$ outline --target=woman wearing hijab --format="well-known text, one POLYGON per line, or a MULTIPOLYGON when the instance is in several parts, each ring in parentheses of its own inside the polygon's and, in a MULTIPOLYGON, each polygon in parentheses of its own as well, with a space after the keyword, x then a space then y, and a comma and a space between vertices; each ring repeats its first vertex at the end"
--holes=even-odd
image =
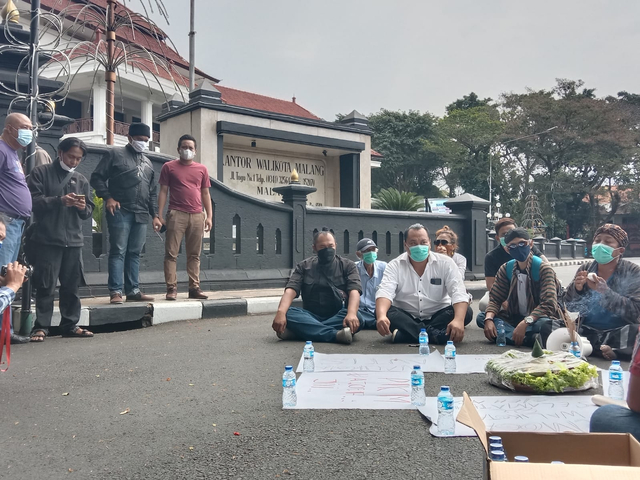
POLYGON ((627 233, 619 226, 614 224, 605 224, 598 228, 595 233, 591 250, 594 261, 581 265, 574 279, 567 289, 565 299, 569 310, 579 312, 579 333, 591 342, 595 353, 609 360, 622 356, 628 358, 632 353, 640 321, 640 266, 621 258, 629 242, 627 233))

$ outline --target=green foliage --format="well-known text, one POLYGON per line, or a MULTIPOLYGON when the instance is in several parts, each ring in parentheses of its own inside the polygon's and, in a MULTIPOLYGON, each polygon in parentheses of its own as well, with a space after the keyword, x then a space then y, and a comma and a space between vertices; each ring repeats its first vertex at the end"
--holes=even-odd
POLYGON ((372 203, 372 207, 376 209, 399 211, 417 211, 419 208, 424 207, 424 198, 410 192, 403 192, 393 188, 386 189, 383 189, 373 196, 372 203))
POLYGON ((92 213, 93 222, 94 222, 93 228, 93 232, 99 233, 103 231, 103 216, 104 204, 103 199, 98 197, 94 190, 92 199, 95 206, 92 213))

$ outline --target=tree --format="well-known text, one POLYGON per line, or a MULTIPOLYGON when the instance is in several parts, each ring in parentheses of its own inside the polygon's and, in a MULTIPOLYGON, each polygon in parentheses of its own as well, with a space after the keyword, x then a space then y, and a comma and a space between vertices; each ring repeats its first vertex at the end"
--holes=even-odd
POLYGON ((480 99, 473 91, 468 95, 466 95, 452 103, 447 106, 446 109, 447 114, 451 113, 455 110, 465 110, 473 108, 480 107, 489 106, 493 100, 490 98, 480 99))
POLYGON ((394 188, 389 188, 387 189, 381 189, 378 193, 373 196, 372 203, 372 208, 377 209, 399 211, 417 211, 419 208, 424 207, 424 198, 410 192, 402 192, 394 188))

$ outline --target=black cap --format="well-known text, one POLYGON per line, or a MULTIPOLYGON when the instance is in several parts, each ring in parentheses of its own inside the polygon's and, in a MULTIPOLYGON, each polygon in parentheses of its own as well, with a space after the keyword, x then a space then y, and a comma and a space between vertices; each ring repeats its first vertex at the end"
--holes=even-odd
POLYGON ((136 136, 142 136, 151 137, 151 131, 149 126, 143 123, 131 123, 129 129, 129 136, 133 137, 136 136))
POLYGON ((527 230, 523 228, 517 228, 510 230, 505 236, 504 235, 505 243, 510 243, 513 239, 518 238, 522 238, 526 240, 529 240, 530 238, 529 234, 527 230))
POLYGON ((371 239, 369 238, 363 238, 358 242, 356 246, 356 250, 357 252, 361 252, 371 247, 377 247, 376 243, 371 239))

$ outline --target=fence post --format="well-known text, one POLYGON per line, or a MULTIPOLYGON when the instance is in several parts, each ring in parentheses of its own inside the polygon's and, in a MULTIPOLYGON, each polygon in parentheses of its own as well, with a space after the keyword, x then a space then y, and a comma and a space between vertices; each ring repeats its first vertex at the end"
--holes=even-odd
POLYGON ((546 240, 545 237, 541 236, 537 236, 533 238, 534 242, 534 245, 538 247, 538 248, 542 253, 542 254, 546 256, 545 247, 546 240))
POLYGON ((576 239, 576 258, 586 258, 586 251, 585 253, 586 241, 583 239, 576 239))
POLYGON ((474 195, 467 193, 444 202, 445 206, 450 209, 453 214, 463 215, 466 219, 462 234, 464 248, 462 254, 467 258, 467 265, 473 279, 480 279, 484 278, 484 258, 487 252, 486 208, 489 204, 488 201, 474 195))
POLYGON ((562 255, 561 254, 561 245, 562 239, 558 237, 554 237, 549 241, 554 244, 555 250, 555 254, 556 258, 561 259, 562 255))
POLYGON ((291 175, 291 180, 289 185, 273 188, 274 191, 282 195, 282 202, 292 207, 291 236, 291 268, 305 258, 305 246, 304 242, 306 215, 307 196, 317 190, 316 188, 299 184, 298 173, 294 170, 291 175))
POLYGON ((572 238, 568 239, 567 238, 567 243, 569 243, 571 247, 570 250, 571 254, 571 258, 576 258, 576 239, 572 238))

